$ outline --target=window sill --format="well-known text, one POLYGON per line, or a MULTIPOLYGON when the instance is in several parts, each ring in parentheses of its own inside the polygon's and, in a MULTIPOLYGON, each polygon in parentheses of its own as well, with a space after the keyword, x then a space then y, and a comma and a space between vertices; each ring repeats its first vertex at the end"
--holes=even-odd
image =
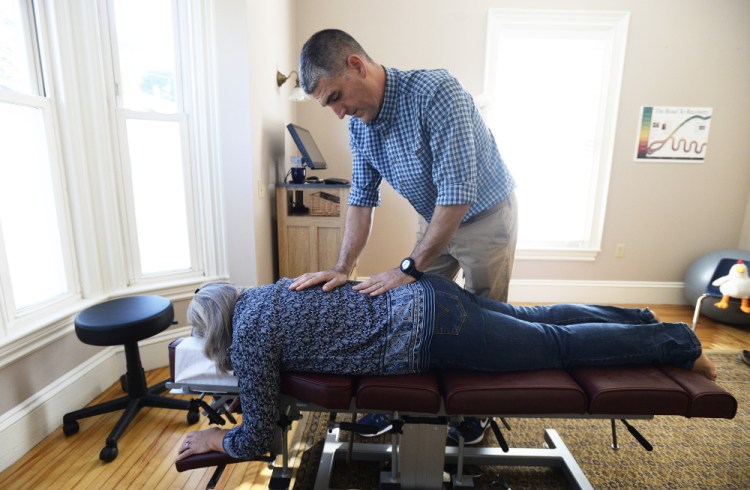
POLYGON ((596 260, 601 250, 599 249, 544 249, 518 248, 515 255, 515 260, 544 261, 584 261, 591 262, 596 260))
POLYGON ((0 339, 0 369, 41 349, 53 343, 74 330, 73 323, 76 315, 89 306, 120 297, 143 294, 151 294, 158 295, 168 298, 171 302, 188 300, 193 296, 196 288, 208 280, 204 277, 193 277, 189 279, 137 287, 114 291, 109 294, 80 300, 66 305, 62 308, 52 313, 38 317, 11 330, 8 335, 0 339))

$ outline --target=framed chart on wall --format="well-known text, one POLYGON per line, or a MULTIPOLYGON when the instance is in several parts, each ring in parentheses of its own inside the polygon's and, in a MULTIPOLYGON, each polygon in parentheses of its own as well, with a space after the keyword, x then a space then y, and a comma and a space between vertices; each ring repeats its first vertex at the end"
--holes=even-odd
POLYGON ((643 106, 640 113, 638 137, 635 160, 640 161, 685 162, 700 163, 704 161, 708 145, 708 138, 713 108, 674 107, 656 106, 643 106))

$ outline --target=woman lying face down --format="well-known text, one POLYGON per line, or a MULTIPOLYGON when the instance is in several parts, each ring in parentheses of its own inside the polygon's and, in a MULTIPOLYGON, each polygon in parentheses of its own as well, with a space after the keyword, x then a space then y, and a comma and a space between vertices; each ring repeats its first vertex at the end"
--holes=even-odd
POLYGON ((687 324, 659 322, 649 309, 632 309, 606 306, 562 304, 549 306, 519 307, 474 295, 441 276, 426 274, 422 279, 375 297, 352 290, 353 282, 326 293, 319 286, 302 291, 290 291, 291 279, 282 279, 274 284, 248 289, 225 283, 210 283, 199 290, 188 308, 188 321, 193 327, 194 335, 205 339, 205 354, 224 372, 232 370, 238 378, 243 417, 242 424, 229 430, 211 429, 189 433, 176 459, 210 451, 227 452, 231 457, 247 459, 265 454, 271 447, 278 410, 281 372, 292 371, 353 375, 390 375, 416 373, 434 369, 455 369, 494 372, 610 365, 667 364, 697 371, 714 381, 717 369, 702 352, 700 342, 687 324))

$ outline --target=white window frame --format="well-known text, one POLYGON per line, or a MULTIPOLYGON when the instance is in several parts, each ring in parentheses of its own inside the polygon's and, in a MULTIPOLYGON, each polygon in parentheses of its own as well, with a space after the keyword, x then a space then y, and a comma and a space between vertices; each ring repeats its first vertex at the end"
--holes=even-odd
MULTIPOLYGON (((493 74, 497 72, 498 61, 497 48, 504 30, 519 29, 549 30, 568 29, 594 30, 606 35, 606 50, 610 69, 604 83, 599 123, 600 131, 594 148, 599 162, 593 170, 592 180, 594 184, 588 212, 588 226, 585 240, 581 244, 525 243, 519 241, 516 256, 519 260, 565 260, 594 261, 601 251, 601 246, 612 160, 629 19, 629 12, 570 11, 513 9, 489 9, 488 21, 485 80, 485 95, 490 101, 487 111, 499 110, 492 103, 496 85, 493 74)), ((535 203, 520 203, 532 207, 535 203)))
MULTIPOLYGON (((193 21, 192 27, 202 27, 195 24, 200 21, 190 14, 196 11, 189 8, 190 3, 171 0, 172 9, 175 14, 173 29, 175 34, 174 47, 176 52, 175 81, 178 91, 177 108, 175 113, 165 113, 133 110, 123 107, 121 93, 115 91, 113 104, 115 115, 119 146, 119 168, 121 187, 123 194, 123 211, 122 218, 127 227, 126 234, 128 242, 128 282, 132 285, 153 283, 163 280, 165 276, 175 279, 193 276, 197 273, 201 273, 204 267, 201 260, 200 243, 197 236, 194 193, 202 191, 194 187, 193 180, 193 145, 190 140, 191 134, 199 138, 204 135, 206 129, 196 117, 190 118, 187 113, 193 106, 185 102, 191 100, 198 101, 206 99, 193 96, 193 84, 183 83, 183 70, 189 69, 191 54, 197 54, 191 47, 190 39, 199 39, 198 46, 204 45, 202 36, 189 35, 189 23, 193 21), (183 181, 187 219, 190 260, 190 267, 186 270, 152 274, 142 273, 134 198, 132 192, 132 177, 128 151, 128 132, 126 127, 129 120, 147 120, 177 123, 180 128, 183 181), (193 127, 188 127, 191 120, 193 127)), ((120 70, 117 53, 116 34, 109 38, 114 87, 119 86, 120 70)), ((115 17, 114 0, 107 0, 108 19, 111 33, 115 31, 115 17)), ((165 234, 164 240, 170 240, 165 234)), ((201 30, 191 29, 196 33, 201 30)))
POLYGON ((51 62, 44 48, 47 44, 45 30, 37 26, 43 26, 45 21, 44 10, 36 8, 32 0, 24 0, 21 4, 22 15, 27 19, 26 34, 32 82, 37 94, 25 94, 6 89, 0 89, 0 99, 2 103, 17 105, 39 110, 43 118, 47 152, 50 164, 50 173, 58 224, 62 257, 65 274, 65 292, 60 295, 21 309, 17 309, 12 291, 5 290, 2 286, 3 281, 10 287, 10 274, 2 236, 0 236, 0 276, 3 280, 0 284, 0 340, 18 338, 34 330, 39 322, 39 318, 46 318, 58 311, 68 307, 80 299, 77 274, 78 266, 74 245, 70 211, 67 201, 66 184, 62 152, 60 147, 56 112, 52 99, 54 92, 54 86, 49 80, 45 84, 43 73, 51 70, 51 62), (38 19, 38 23, 34 24, 34 18, 38 19))

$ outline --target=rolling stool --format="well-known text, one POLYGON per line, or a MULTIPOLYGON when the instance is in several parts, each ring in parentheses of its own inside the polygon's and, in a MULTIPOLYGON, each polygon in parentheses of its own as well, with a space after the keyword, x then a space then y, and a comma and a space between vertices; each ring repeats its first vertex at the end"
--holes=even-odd
POLYGON ((155 335, 165 330, 173 323, 174 311, 170 301, 160 296, 144 295, 116 299, 92 306, 79 313, 75 319, 75 329, 77 337, 85 344, 101 346, 124 345, 127 371, 120 379, 123 390, 127 392, 127 396, 68 413, 63 418, 63 432, 67 437, 79 431, 78 419, 125 409, 106 441, 106 445, 100 452, 100 459, 107 462, 114 460, 118 455, 117 441, 141 408, 145 406, 187 410, 187 423, 192 424, 199 420, 198 407, 188 401, 157 395, 165 390, 166 380, 148 389, 146 383, 145 375, 141 362, 137 342, 155 335))

